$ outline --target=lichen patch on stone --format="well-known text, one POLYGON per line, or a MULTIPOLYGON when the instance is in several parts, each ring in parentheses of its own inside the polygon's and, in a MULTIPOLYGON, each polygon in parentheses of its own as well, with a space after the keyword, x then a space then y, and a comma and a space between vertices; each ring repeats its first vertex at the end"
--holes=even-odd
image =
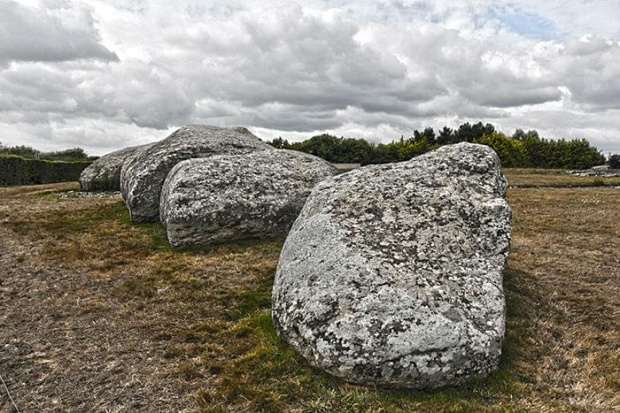
POLYGON ((273 319, 279 334, 314 365, 352 382, 420 388, 430 388, 460 383, 470 378, 485 375, 497 368, 504 332, 505 303, 502 288, 502 273, 509 251, 511 220, 510 208, 505 200, 506 182, 500 171, 497 155, 488 147, 465 143, 443 147, 407 162, 364 167, 324 181, 315 187, 290 232, 281 255, 273 291, 273 319))

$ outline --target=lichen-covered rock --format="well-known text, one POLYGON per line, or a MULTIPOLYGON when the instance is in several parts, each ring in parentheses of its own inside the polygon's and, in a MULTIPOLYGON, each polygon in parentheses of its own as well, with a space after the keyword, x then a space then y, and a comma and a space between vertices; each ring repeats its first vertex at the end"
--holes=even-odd
POLYGON ((275 150, 243 127, 226 128, 204 125, 190 125, 181 128, 173 133, 168 137, 124 163, 121 174, 121 191, 133 222, 146 222, 157 221, 159 214, 160 194, 163 183, 170 170, 178 163, 186 159, 207 157, 220 154, 244 154, 262 150, 275 150))
POLYGON ((234 240, 253 238, 265 238, 285 235, 297 217, 313 187, 322 180, 338 173, 337 168, 322 159, 303 153, 283 150, 257 152, 245 155, 224 155, 183 161, 176 165, 169 174, 162 189, 160 211, 160 220, 166 228, 169 241, 173 247, 184 248, 234 240))
POLYGON ((95 161, 82 172, 79 179, 80 186, 83 191, 120 191, 120 179, 121 169, 125 160, 129 157, 139 153, 149 148, 153 144, 147 144, 139 146, 129 147, 104 155, 95 161))
POLYGON ((403 163, 369 166, 324 180, 315 187, 290 231, 281 254, 273 289, 273 320, 278 333, 312 364, 351 382, 413 388, 431 388, 462 383, 468 379, 486 375, 498 367, 504 333, 505 303, 502 286, 502 273, 509 253, 511 212, 505 200, 506 182, 500 171, 498 156, 489 147, 464 143, 445 147, 403 163))

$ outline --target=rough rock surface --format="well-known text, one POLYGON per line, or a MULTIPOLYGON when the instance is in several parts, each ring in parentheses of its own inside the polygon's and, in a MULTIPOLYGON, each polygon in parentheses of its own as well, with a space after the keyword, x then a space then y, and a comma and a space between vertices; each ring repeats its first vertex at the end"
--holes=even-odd
POLYGON ((109 198, 120 197, 120 191, 98 191, 94 192, 82 191, 75 191, 72 190, 64 192, 65 191, 53 193, 62 199, 76 198, 87 199, 100 198, 98 199, 109 198))
POLYGON ((603 169, 602 168, 598 169, 593 168, 589 170, 571 170, 567 171, 568 175, 587 177, 591 176, 604 177, 616 177, 620 176, 620 169, 609 169, 611 168, 603 169))
POLYGON ((123 164, 127 158, 148 149, 153 144, 147 144, 139 146, 129 147, 104 155, 95 161, 81 173, 79 181, 82 191, 120 191, 120 175, 123 164))
POLYGON ((186 159, 207 157, 220 154, 244 154, 262 150, 275 150, 243 127, 226 128, 204 125, 190 125, 179 129, 166 138, 145 151, 127 161, 123 166, 121 176, 121 191, 133 222, 142 222, 157 221, 159 214, 160 194, 163 183, 170 170, 178 163, 186 159))
POLYGON ((322 180, 338 173, 337 168, 322 159, 303 153, 285 150, 274 150, 257 152, 245 155, 224 155, 183 161, 175 166, 169 174, 162 189, 160 211, 160 218, 167 231, 168 239, 173 247, 183 248, 233 240, 261 237, 269 237, 285 235, 297 217, 313 187, 322 180))
POLYGON ((594 166, 590 169, 593 171, 608 171, 612 168, 608 165, 596 165, 598 166, 594 166))
POLYGON ((445 147, 403 163, 369 166, 323 181, 315 187, 290 231, 282 251, 273 289, 273 320, 278 333, 312 364, 351 382, 413 388, 431 388, 462 383, 469 378, 486 375, 498 366, 504 333, 505 303, 502 286, 502 274, 509 251, 512 212, 505 200, 506 182, 500 171, 498 156, 489 147, 464 143, 445 147))

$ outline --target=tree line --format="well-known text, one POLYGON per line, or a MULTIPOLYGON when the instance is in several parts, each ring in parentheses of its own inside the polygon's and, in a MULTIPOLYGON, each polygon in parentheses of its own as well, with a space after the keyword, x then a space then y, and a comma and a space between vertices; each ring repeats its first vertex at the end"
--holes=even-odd
POLYGON ((408 138, 403 137, 386 144, 375 144, 362 139, 338 137, 327 134, 318 135, 304 141, 291 143, 280 137, 267 143, 277 148, 297 150, 315 155, 334 163, 350 163, 373 164, 405 161, 444 145, 465 142, 487 145, 496 151, 504 167, 564 168, 569 169, 585 169, 605 163, 605 157, 585 139, 555 140, 541 138, 536 130, 524 131, 518 128, 512 136, 508 136, 496 130, 494 126, 488 123, 479 122, 474 124, 465 123, 454 129, 445 126, 437 132, 431 126, 421 130, 414 130, 412 136, 408 138))
POLYGON ((31 147, 22 145, 11 147, 3 146, 0 142, 0 155, 10 155, 19 156, 23 158, 39 160, 72 162, 83 161, 91 161, 97 159, 97 157, 88 156, 84 150, 78 147, 59 151, 45 152, 40 151, 31 147))
MULTIPOLYGON (((536 130, 524 131, 518 128, 511 137, 499 132, 492 124, 479 122, 474 124, 464 123, 455 129, 444 127, 437 131, 430 127, 420 130, 414 130, 412 136, 408 138, 403 137, 386 144, 377 144, 361 139, 338 137, 327 134, 322 134, 301 142, 290 143, 281 137, 266 142, 277 148, 297 150, 315 155, 334 163, 361 163, 362 165, 405 161, 444 145, 465 142, 477 143, 487 145, 496 151, 504 167, 564 168, 569 169, 585 169, 605 163, 605 157, 585 139, 553 140, 540 137, 536 130)), ((91 161, 98 158, 88 156, 82 148, 75 148, 52 152, 42 152, 27 146, 5 147, 0 142, 0 155, 14 155, 29 159, 72 162, 81 161, 91 161)), ((612 155, 608 162, 613 167, 620 167, 620 155, 612 155)))

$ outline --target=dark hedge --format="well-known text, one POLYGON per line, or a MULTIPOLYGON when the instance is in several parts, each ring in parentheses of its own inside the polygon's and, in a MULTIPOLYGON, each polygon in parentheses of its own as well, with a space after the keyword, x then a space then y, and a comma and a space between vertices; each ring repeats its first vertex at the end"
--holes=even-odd
POLYGON ((77 181, 82 171, 89 166, 91 162, 56 162, 44 160, 27 159, 17 156, 0 156, 0 186, 39 184, 73 181, 77 181))

